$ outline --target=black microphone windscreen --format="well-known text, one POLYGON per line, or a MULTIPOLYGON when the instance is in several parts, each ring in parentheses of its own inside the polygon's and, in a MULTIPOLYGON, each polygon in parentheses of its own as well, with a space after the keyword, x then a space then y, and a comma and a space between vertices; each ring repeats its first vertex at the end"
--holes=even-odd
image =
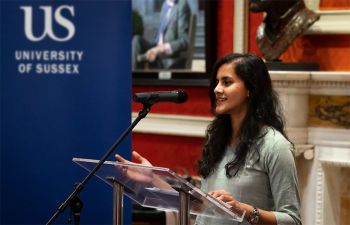
POLYGON ((178 98, 177 103, 182 103, 186 102, 188 98, 187 93, 183 90, 177 90, 178 94, 178 98))
POLYGON ((153 104, 157 102, 165 102, 184 103, 187 99, 187 95, 185 91, 183 90, 176 90, 174 91, 167 91, 151 92, 137 93, 133 96, 133 100, 136 102, 144 103, 149 104, 153 104))

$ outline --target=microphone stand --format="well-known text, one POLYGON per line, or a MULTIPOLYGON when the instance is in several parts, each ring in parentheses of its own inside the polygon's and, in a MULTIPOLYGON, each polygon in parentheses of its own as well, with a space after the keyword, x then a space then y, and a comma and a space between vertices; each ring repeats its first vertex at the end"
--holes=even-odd
MULTIPOLYGON (((113 152, 127 136, 137 124, 140 120, 146 117, 146 116, 149 112, 154 102, 148 101, 147 103, 143 103, 143 108, 139 113, 137 117, 132 123, 121 135, 115 142, 108 150, 102 158, 101 158, 96 166, 90 172, 84 179, 84 180, 76 185, 73 191, 59 207, 46 224, 47 225, 48 225, 52 224, 59 215, 61 213, 68 207, 66 206, 72 205, 72 201, 76 201, 78 198, 79 200, 78 195, 83 189, 85 185, 103 164, 113 152)), ((78 218, 74 217, 75 221, 75 224, 79 224, 79 222, 80 218, 78 218)))

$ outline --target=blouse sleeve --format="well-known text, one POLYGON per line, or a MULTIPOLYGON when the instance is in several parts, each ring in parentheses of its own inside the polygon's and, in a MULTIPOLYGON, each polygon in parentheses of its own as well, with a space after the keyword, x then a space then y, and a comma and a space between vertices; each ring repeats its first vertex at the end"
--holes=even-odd
POLYGON ((298 184, 297 175, 293 151, 294 151, 292 144, 283 138, 278 138, 272 145, 267 152, 265 160, 265 164, 269 178, 270 185, 273 198, 274 199, 275 209, 274 213, 276 217, 278 225, 301 225, 300 212, 299 213, 300 206, 300 202, 298 188, 298 184))

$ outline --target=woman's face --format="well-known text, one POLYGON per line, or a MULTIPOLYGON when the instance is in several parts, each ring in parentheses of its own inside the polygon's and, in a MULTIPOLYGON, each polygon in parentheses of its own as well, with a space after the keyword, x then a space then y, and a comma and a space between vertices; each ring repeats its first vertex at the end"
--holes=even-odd
POLYGON ((215 112, 218 114, 228 114, 232 115, 236 114, 245 113, 247 109, 247 99, 249 91, 245 86, 244 82, 235 73, 234 67, 231 62, 230 64, 225 64, 220 67, 218 71, 216 76, 217 84, 214 90, 214 93, 216 97, 216 103, 215 112))

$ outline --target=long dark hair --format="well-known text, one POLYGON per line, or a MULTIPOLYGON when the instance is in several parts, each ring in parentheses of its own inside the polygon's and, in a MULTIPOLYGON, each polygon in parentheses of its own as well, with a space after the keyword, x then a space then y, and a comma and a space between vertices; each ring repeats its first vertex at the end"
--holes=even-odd
MULTIPOLYGON (((216 78, 219 68, 225 64, 232 64, 236 74, 244 83, 249 92, 247 113, 240 128, 239 141, 235 151, 236 155, 235 159, 230 162, 225 166, 226 170, 226 176, 231 177, 236 175, 245 162, 246 157, 249 150, 255 151, 259 154, 258 149, 256 145, 261 137, 263 137, 262 130, 263 126, 268 126, 272 127, 283 134, 287 138, 284 132, 284 122, 280 106, 276 92, 272 89, 272 82, 265 64, 260 58, 253 54, 230 54, 225 56, 217 61, 212 72, 210 83, 209 95, 211 103, 211 110, 215 115, 216 100, 214 90, 217 84, 216 78)), ((231 118, 227 113, 221 115, 217 115, 208 127, 206 133, 206 137, 207 141, 203 148, 202 159, 198 161, 199 173, 203 178, 208 177, 216 168, 218 163, 222 159, 226 149, 230 143, 232 136, 231 118)))

